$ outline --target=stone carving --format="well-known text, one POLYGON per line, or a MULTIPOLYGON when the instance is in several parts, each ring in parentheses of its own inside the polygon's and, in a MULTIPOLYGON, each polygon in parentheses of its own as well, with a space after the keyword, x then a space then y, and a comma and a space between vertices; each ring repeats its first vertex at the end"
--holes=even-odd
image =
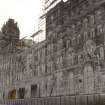
POLYGON ((94 76, 93 72, 93 68, 91 64, 86 64, 84 67, 84 85, 85 93, 90 94, 88 93, 93 93, 94 91, 94 78, 93 74, 94 76))
POLYGON ((90 56, 94 56, 95 48, 96 50, 96 44, 91 40, 89 40, 85 43, 84 48, 84 52, 90 55, 90 56))

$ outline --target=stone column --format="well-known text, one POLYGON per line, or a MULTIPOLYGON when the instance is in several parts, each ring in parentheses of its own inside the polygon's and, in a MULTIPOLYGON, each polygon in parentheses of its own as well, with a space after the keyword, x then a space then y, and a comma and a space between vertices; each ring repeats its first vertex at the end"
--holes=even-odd
POLYGON ((16 89, 16 99, 20 98, 19 97, 19 94, 18 96, 19 92, 18 94, 19 89, 16 89))
POLYGON ((25 89, 25 98, 30 98, 31 96, 31 87, 28 83, 25 89))

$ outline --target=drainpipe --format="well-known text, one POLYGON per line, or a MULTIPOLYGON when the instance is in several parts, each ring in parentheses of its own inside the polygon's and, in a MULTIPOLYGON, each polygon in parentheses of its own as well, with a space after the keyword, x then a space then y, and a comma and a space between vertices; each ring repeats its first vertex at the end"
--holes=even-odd
POLYGON ((40 82, 39 84, 39 98, 40 96, 40 82))

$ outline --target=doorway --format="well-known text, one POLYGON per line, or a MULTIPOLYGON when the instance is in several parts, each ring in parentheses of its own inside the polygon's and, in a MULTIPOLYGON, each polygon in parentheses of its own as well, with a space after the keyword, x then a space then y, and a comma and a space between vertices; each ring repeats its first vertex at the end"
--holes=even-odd
POLYGON ((31 98, 33 98, 37 97, 37 92, 38 94, 37 89, 37 85, 35 84, 36 85, 31 85, 31 98))
POLYGON ((25 95, 25 88, 19 88, 19 93, 18 91, 19 95, 19 99, 24 99, 25 95))
POLYGON ((14 89, 12 90, 8 93, 8 99, 16 99, 16 89, 14 89))

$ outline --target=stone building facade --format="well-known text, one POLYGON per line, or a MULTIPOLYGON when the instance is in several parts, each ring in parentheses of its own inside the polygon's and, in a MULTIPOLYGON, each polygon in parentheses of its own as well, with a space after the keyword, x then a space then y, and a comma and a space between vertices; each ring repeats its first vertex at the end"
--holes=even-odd
POLYGON ((104 1, 102 0, 101 1, 95 0, 97 1, 89 0, 67 0, 69 1, 65 3, 61 2, 57 4, 55 8, 51 9, 47 14, 46 22, 47 52, 46 50, 47 56, 47 73, 49 74, 47 77, 49 81, 48 90, 47 89, 48 96, 52 95, 56 96, 63 95, 71 95, 100 93, 102 93, 104 90, 104 49, 105 36, 104 35, 105 31, 105 27, 104 23, 105 19, 104 13, 105 15, 105 8, 104 1), (54 82, 55 79, 55 86, 54 86, 53 81, 51 86, 51 78, 54 82), (52 93, 51 89, 53 85, 54 87, 53 91, 52 93))
POLYGON ((62 1, 53 8, 47 12, 46 17, 46 40, 37 44, 35 44, 30 48, 19 53, 15 53, 3 55, 0 56, 0 71, 1 71, 0 75, 1 79, 0 83, 1 89, 1 96, 7 98, 29 98, 54 96, 67 95, 72 95, 95 94, 101 94, 105 92, 105 63, 104 65, 105 59, 105 0, 69 0, 65 3, 62 1))

